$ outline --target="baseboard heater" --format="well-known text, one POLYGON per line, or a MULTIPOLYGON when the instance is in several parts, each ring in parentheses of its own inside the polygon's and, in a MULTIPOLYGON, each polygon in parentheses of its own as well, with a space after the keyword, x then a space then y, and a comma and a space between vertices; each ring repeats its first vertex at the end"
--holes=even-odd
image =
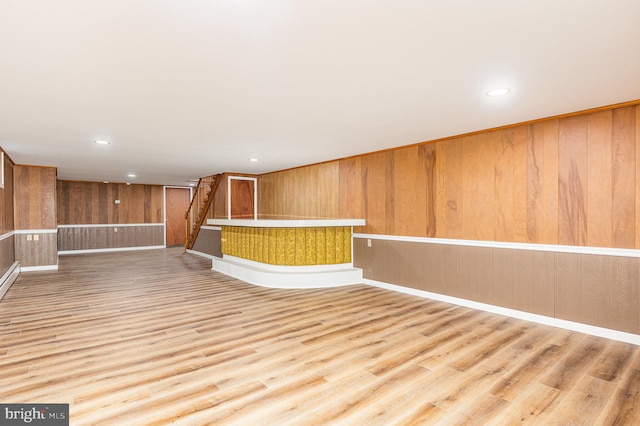
POLYGON ((20 264, 16 261, 5 273, 0 280, 0 301, 9 289, 20 273, 20 264))

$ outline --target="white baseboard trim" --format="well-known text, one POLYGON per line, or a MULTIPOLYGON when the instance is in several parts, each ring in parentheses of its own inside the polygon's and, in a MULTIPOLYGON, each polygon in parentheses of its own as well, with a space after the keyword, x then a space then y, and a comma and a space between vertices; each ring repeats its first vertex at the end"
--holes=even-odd
POLYGON ((266 265, 244 259, 240 262, 234 259, 230 259, 225 256, 225 258, 214 258, 212 262, 212 269, 216 271, 255 285, 273 288, 301 289, 334 287, 362 283, 362 270, 349 265, 337 270, 333 264, 328 270, 319 270, 318 268, 308 269, 304 267, 281 267, 283 270, 274 270, 275 265, 266 265))
POLYGON ((193 250, 188 249, 186 252, 190 254, 196 255, 202 257, 207 258, 212 260, 217 258, 218 257, 209 254, 193 250))
POLYGON ((440 301, 466 307, 515 318, 550 326, 583 333, 629 343, 636 345, 640 345, 640 335, 569 321, 502 307, 487 304, 459 298, 401 286, 368 279, 364 279, 363 282, 369 285, 416 296, 440 301))
POLYGON ((12 265, 5 273, 0 279, 0 301, 15 281, 19 275, 21 271, 20 264, 16 260, 12 265))
POLYGON ((167 248, 163 245, 158 245, 156 246, 142 246, 130 247, 114 248, 94 249, 72 250, 59 251, 57 255, 71 255, 76 254, 99 253, 112 252, 131 251, 142 250, 163 249, 167 248))
POLYGON ((33 266, 21 267, 21 272, 45 271, 58 270, 58 266, 57 264, 55 265, 49 265, 33 266))

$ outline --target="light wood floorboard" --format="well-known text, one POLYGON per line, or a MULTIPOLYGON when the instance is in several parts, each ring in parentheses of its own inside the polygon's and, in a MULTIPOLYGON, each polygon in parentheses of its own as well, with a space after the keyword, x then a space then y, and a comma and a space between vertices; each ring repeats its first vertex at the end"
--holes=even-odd
POLYGON ((134 252, 61 256, 58 271, 22 273, 0 304, 0 402, 27 403, 70 403, 71 425, 246 425, 422 425, 426 424, 503 425, 517 424, 564 425, 640 425, 640 349, 636 346, 362 285, 313 290, 287 290, 256 287, 211 271, 209 261, 174 249, 134 252))

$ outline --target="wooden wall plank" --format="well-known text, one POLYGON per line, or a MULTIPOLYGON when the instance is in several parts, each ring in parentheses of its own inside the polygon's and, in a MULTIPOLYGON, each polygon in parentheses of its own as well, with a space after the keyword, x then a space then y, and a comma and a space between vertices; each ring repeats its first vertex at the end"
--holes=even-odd
MULTIPOLYGON (((0 213, 3 217, 0 221, 0 233, 4 234, 14 230, 14 165, 10 158, 5 155, 4 183, 4 188, 0 188, 0 213)), ((11 259, 12 264, 14 259, 11 259)))
POLYGON ((446 246, 440 245, 433 245, 419 244, 421 245, 420 249, 422 254, 423 276, 427 277, 426 284, 423 289, 431 292, 448 294, 446 288, 451 286, 452 283, 447 281, 445 274, 447 265, 446 260, 446 246))
POLYGON ((458 297, 470 300, 477 300, 475 295, 476 275, 476 261, 475 256, 477 251, 475 247, 465 246, 461 246, 458 248, 459 252, 459 290, 458 297))
POLYGON ((527 153, 527 128, 523 126, 513 128, 513 179, 514 183, 512 188, 513 194, 513 241, 518 242, 527 242, 527 195, 525 189, 527 185, 526 157, 527 153))
POLYGON ((494 156, 495 162, 495 183, 493 205, 494 215, 495 239, 498 241, 514 241, 514 150, 513 129, 508 129, 498 133, 500 137, 496 139, 494 156))
POLYGON ((610 288, 610 304, 611 308, 610 327, 619 330, 637 334, 640 333, 640 320, 639 316, 640 308, 640 274, 639 270, 640 262, 637 258, 611 257, 612 266, 611 269, 612 276, 610 288))
POLYGON ((478 226, 480 219, 478 206, 479 200, 479 188, 480 182, 478 182, 480 157, 479 148, 476 136, 462 138, 463 150, 463 163, 461 183, 463 196, 462 211, 462 234, 464 238, 478 240, 478 226))
POLYGON ((559 175, 558 179, 559 195, 559 244, 582 246, 586 244, 586 200, 587 156, 587 121, 585 116, 578 116, 560 120, 559 127, 559 175))
POLYGON ((460 247, 453 245, 444 245, 444 269, 445 279, 444 283, 445 287, 444 293, 456 297, 462 297, 460 287, 461 286, 460 247))
MULTIPOLYGON (((493 249, 482 247, 475 247, 474 262, 475 276, 474 299, 483 303, 494 304, 494 290, 493 286, 494 280, 494 272, 493 249)), ((510 295, 505 295, 505 297, 509 297, 510 295)))
POLYGON ((512 308, 527 312, 534 312, 534 291, 537 291, 537 282, 534 281, 533 260, 533 256, 530 252, 522 250, 514 250, 511 254, 511 260, 512 274, 510 278, 512 287, 512 308))
POLYGON ((579 322, 583 320, 582 303, 582 289, 583 267, 582 262, 583 258, 580 254, 564 253, 556 253, 556 260, 555 299, 555 317, 562 319, 579 322))
POLYGON ((53 167, 46 167, 17 165, 14 167, 15 179, 14 193, 15 199, 15 221, 16 229, 53 229, 57 227, 56 210, 56 169, 53 167))
POLYGON ((339 165, 339 216, 342 218, 363 218, 362 208, 363 192, 361 168, 361 157, 352 157, 346 159, 340 160, 339 165))
POLYGON ((612 243, 612 227, 607 225, 612 223, 612 111, 604 111, 599 113, 592 114, 587 117, 588 123, 588 143, 587 208, 587 246, 601 246, 610 247, 612 243))
POLYGON ((497 142, 495 133, 486 133, 478 135, 476 139, 478 156, 478 160, 476 164, 477 176, 477 204, 474 206, 468 205, 467 207, 476 209, 478 220, 476 224, 475 239, 482 240, 495 240, 494 209, 495 164, 494 147, 497 142))
POLYGON ((447 164, 445 142, 434 143, 436 152, 435 155, 435 191, 435 233, 434 237, 439 238, 444 238, 447 234, 448 236, 446 215, 448 207, 447 203, 446 184, 446 177, 447 164))
POLYGON ((418 191, 417 203, 422 203, 424 199, 426 212, 425 217, 425 236, 430 237, 435 237, 437 233, 436 195, 438 186, 437 179, 437 148, 434 144, 429 145, 422 145, 418 147, 419 169, 422 172, 416 177, 417 182, 424 180, 424 187, 419 187, 414 190, 418 191))
POLYGON ((445 227, 448 233, 439 237, 458 238, 463 238, 465 234, 463 226, 464 187, 463 185, 464 179, 463 171, 464 169, 464 143, 462 138, 452 140, 445 144, 446 168, 446 173, 443 178, 444 182, 446 200, 445 215, 445 227))
POLYGON ((514 280, 513 261, 514 250, 496 248, 492 250, 492 261, 493 272, 492 270, 493 282, 492 297, 491 304, 510 308, 514 308, 514 287, 518 287, 523 284, 514 280))
POLYGON ((613 247, 634 248, 635 242, 635 188, 637 184, 635 164, 630 159, 636 158, 635 123, 635 106, 613 110, 613 134, 612 139, 613 167, 612 180, 613 184, 612 207, 613 247))
POLYGON ((584 323, 606 327, 611 327, 610 316, 611 311, 610 302, 610 290, 609 285, 611 281, 611 261, 613 258, 609 256, 589 255, 583 257, 582 286, 582 291, 581 306, 582 313, 580 321, 584 323))
POLYGON ((393 196, 388 198, 394 198, 394 207, 395 235, 426 236, 427 201, 426 174, 426 169, 420 156, 418 146, 392 151, 394 164, 400 164, 404 165, 393 169, 394 176, 393 183, 393 196))
POLYGON ((636 142, 635 149, 635 168, 636 172, 635 193, 635 248, 640 250, 640 183, 637 182, 640 180, 640 105, 636 105, 635 110, 635 125, 636 129, 635 138, 636 142))

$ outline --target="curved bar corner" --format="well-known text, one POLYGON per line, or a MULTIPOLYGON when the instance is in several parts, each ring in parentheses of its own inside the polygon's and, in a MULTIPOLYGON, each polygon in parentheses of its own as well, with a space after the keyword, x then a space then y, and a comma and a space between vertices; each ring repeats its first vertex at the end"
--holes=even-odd
POLYGON ((353 267, 352 252, 353 226, 364 226, 364 219, 277 220, 227 219, 208 219, 207 225, 219 226, 222 230, 222 259, 214 258, 212 269, 253 284, 270 287, 287 288, 316 288, 362 283, 362 270, 353 267))

